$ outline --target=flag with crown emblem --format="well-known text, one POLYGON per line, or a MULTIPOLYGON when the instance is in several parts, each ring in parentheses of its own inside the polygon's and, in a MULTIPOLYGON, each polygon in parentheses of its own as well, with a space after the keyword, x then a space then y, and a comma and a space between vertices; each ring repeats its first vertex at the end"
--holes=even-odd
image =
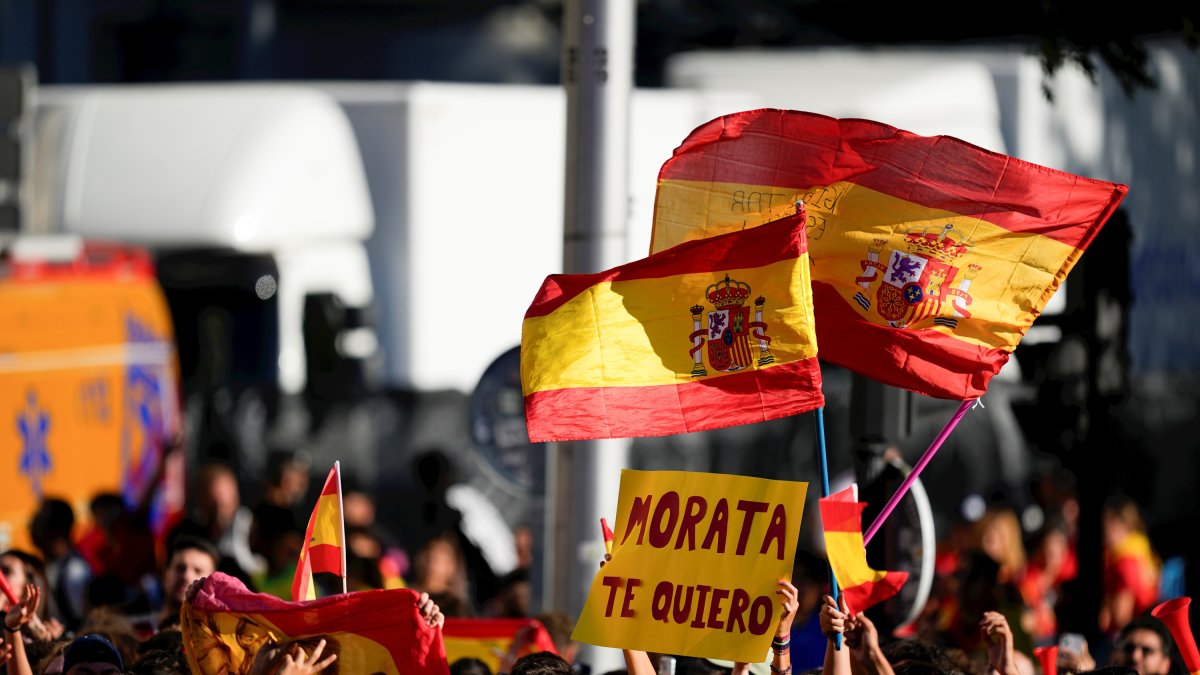
POLYGON ((784 219, 759 228, 698 241, 597 274, 553 275, 545 280, 523 321, 520 362, 528 431, 531 442, 666 435, 758 422, 803 412, 823 405, 813 318, 803 215, 784 219))
POLYGON ((651 250, 652 254, 688 242, 754 227, 794 213, 799 202, 806 206, 816 328, 822 359, 891 385, 940 398, 964 400, 980 396, 1128 191, 1127 186, 1070 174, 989 151, 948 136, 924 137, 876 122, 776 109, 762 109, 722 116, 692 131, 661 169, 657 190, 651 250))

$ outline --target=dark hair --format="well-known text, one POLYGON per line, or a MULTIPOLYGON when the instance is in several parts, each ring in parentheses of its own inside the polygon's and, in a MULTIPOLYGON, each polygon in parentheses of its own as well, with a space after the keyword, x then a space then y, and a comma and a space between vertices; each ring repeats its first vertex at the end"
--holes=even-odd
POLYGON ((574 629, 574 624, 566 613, 558 610, 537 614, 535 619, 543 625, 558 651, 564 654, 572 642, 571 636, 574 629))
POLYGON ((514 663, 510 675, 572 675, 573 671, 570 664, 560 656, 547 651, 543 651, 524 655, 514 663))
MULTIPOLYGON (((166 652, 183 656, 183 642, 181 630, 160 630, 140 643, 137 648, 137 654, 143 657, 154 652, 166 652)), ((178 620, 178 613, 174 615, 178 620)))
POLYGON ((451 675, 493 675, 491 670, 485 662, 476 658, 467 657, 463 657, 451 664, 449 668, 451 675))
POLYGON ((1160 619, 1148 614, 1144 614, 1129 621, 1120 631, 1117 639, 1118 643, 1123 640, 1134 630, 1146 630, 1155 633, 1160 639, 1162 646, 1162 652, 1165 657, 1171 658, 1172 654, 1173 638, 1167 626, 1160 619))
POLYGON ((913 660, 901 661, 893 664, 893 672, 897 675, 946 675, 947 671, 943 670, 933 663, 925 661, 913 660))
POLYGON ((182 551, 192 549, 197 550, 210 556, 213 560, 214 568, 220 563, 221 557, 220 552, 214 544, 206 539, 189 535, 183 535, 181 534, 174 539, 170 547, 170 553, 167 558, 169 562, 178 553, 182 551))
POLYGON ((123 663, 131 663, 136 656, 139 640, 128 617, 111 607, 100 607, 89 610, 79 630, 80 634, 95 634, 108 640, 119 652, 123 663))
POLYGON ((284 476, 289 470, 309 471, 310 465, 307 454, 285 449, 276 449, 269 452, 264 473, 265 481, 267 485, 275 487, 282 485, 284 476))
POLYGON ((1110 665, 1101 667, 1089 671, 1082 671, 1076 675, 1138 675, 1138 671, 1130 666, 1123 666, 1110 665))
POLYGON ((694 656, 676 656, 676 675, 726 675, 730 674, 730 669, 721 667, 706 658, 702 658, 694 656))
POLYGON ((89 507, 95 521, 106 529, 110 528, 125 511, 126 507, 123 497, 119 494, 108 492, 102 492, 95 495, 91 501, 89 507))
POLYGON ((51 641, 35 640, 25 644, 27 660, 36 673, 42 673, 52 660, 58 656, 63 655, 65 649, 73 640, 69 638, 59 638, 51 641))
POLYGON ((35 542, 46 542, 44 535, 69 538, 75 521, 74 512, 69 503, 61 499, 53 498, 46 498, 35 513, 30 523, 31 535, 35 542))
POLYGON ((187 663, 182 659, 182 653, 177 654, 165 651, 150 651, 139 658, 129 669, 129 675, 190 675, 190 669, 187 663))
POLYGON ((683 656, 676 656, 676 675, 727 675, 732 671, 728 668, 724 668, 703 658, 683 656))
POLYGON ((156 630, 160 633, 178 631, 181 627, 181 616, 179 612, 169 612, 157 623, 156 630))
POLYGON ((911 675, 929 675, 961 672, 946 652, 934 644, 924 640, 907 638, 894 640, 882 646, 883 653, 897 675, 904 673, 911 675))

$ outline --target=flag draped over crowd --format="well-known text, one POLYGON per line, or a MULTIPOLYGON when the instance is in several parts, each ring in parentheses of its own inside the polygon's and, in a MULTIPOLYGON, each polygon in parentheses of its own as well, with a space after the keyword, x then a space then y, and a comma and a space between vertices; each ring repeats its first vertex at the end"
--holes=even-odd
POLYGON ((935 397, 963 400, 979 397, 1127 192, 1127 186, 1077 176, 988 151, 949 136, 925 137, 867 120, 834 118, 797 111, 762 109, 722 116, 694 130, 660 169, 651 248, 653 254, 687 242, 752 228, 793 213, 799 200, 806 206, 817 336, 822 359, 888 384, 935 397))
POLYGON ((809 273, 803 216, 795 216, 758 228, 694 242, 597 274, 548 276, 526 314, 522 329, 521 371, 529 436, 533 442, 675 434, 763 421, 807 411, 824 404, 814 333, 809 273))
POLYGON ((852 487, 819 500, 819 505, 828 561, 851 613, 858 613, 895 595, 909 577, 906 572, 873 570, 867 565, 861 520, 861 515, 867 504, 857 501, 852 487))
POLYGON ((425 623, 418 608, 418 594, 410 589, 378 590, 336 595, 306 602, 288 602, 267 594, 251 593, 236 579, 218 572, 204 579, 197 593, 185 604, 181 612, 184 647, 192 673, 207 675, 248 672, 259 650, 266 645, 298 643, 310 649, 321 639, 326 639, 325 655, 337 653, 337 671, 347 673, 384 673, 390 675, 447 675, 448 667, 440 630, 425 623))
POLYGON ((530 619, 497 619, 447 618, 443 630, 443 639, 448 661, 453 663, 463 658, 474 658, 486 663, 493 673, 503 672, 503 659, 506 655, 513 660, 534 652, 548 651, 557 654, 557 649, 546 628, 538 621, 530 619))
POLYGON ((340 463, 336 463, 328 475, 309 520, 304 541, 299 557, 292 587, 292 597, 294 601, 311 600, 317 597, 312 575, 316 572, 325 572, 345 576, 344 524, 343 520, 340 481, 340 463))

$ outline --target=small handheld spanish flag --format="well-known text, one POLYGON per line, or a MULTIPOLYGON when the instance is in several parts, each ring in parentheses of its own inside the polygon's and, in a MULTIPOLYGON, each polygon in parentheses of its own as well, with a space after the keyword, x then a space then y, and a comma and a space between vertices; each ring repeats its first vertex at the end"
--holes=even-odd
POLYGON ((315 571, 337 574, 343 578, 343 592, 345 592, 346 575, 345 539, 340 476, 340 462, 335 462, 324 484, 307 526, 304 544, 301 550, 292 586, 292 601, 316 600, 316 591, 312 576, 315 571))
POLYGON ((907 579, 908 573, 896 571, 876 571, 867 565, 861 522, 861 515, 866 503, 856 501, 854 486, 820 499, 819 504, 828 561, 845 597, 846 604, 852 614, 860 612, 895 595, 907 579))
POLYGON ((600 521, 603 535, 606 554, 611 555, 612 551, 614 535, 605 518, 601 517, 600 521))

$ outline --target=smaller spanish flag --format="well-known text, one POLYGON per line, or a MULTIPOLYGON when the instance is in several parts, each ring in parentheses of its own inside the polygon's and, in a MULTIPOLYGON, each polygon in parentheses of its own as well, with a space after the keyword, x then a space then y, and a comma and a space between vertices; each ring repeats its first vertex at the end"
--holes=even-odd
POLYGON ((442 633, 448 664, 464 658, 475 658, 485 662, 493 672, 500 672, 503 657, 518 658, 534 652, 547 651, 557 654, 557 649, 545 626, 535 619, 492 619, 447 617, 442 633))
POLYGON ((343 521, 340 473, 340 463, 336 461, 327 478, 307 525, 304 544, 301 550, 292 586, 292 601, 316 600, 316 591, 313 581, 313 572, 323 572, 337 574, 343 578, 343 586, 346 575, 344 519, 343 521))
POLYGON ((907 580, 908 573, 893 571, 877 571, 868 567, 862 531, 861 514, 867 504, 856 501, 854 486, 820 499, 819 504, 828 560, 841 591, 845 595, 846 606, 852 614, 864 611, 870 607, 895 595, 907 580))
POLYGON ((815 336, 804 217, 801 213, 755 228, 682 244, 666 251, 596 274, 555 274, 545 280, 523 320, 520 363, 529 438, 532 442, 672 435, 765 421, 805 412, 824 405, 815 336))

